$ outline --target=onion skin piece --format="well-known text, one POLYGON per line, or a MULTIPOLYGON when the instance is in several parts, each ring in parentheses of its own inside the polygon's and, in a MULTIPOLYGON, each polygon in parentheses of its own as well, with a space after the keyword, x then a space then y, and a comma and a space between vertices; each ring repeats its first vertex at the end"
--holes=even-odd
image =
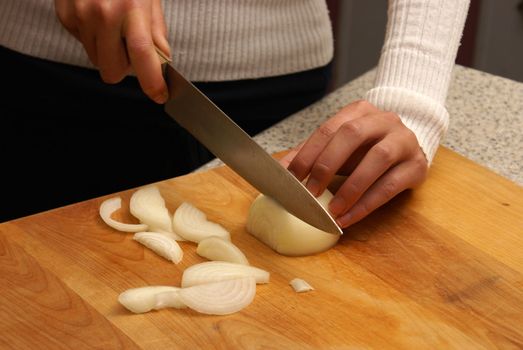
POLYGON ((268 283, 270 278, 269 272, 259 268, 247 265, 218 261, 210 261, 193 265, 184 270, 181 283, 182 288, 233 279, 248 277, 254 277, 257 284, 261 284, 268 283))
POLYGON ((178 292, 182 302, 190 308, 200 313, 215 315, 225 315, 237 312, 249 305, 253 301, 256 291, 256 282, 254 277, 250 276, 248 277, 238 278, 184 288, 180 289, 178 292))
MULTIPOLYGON (((250 207, 246 226, 246 230, 261 241, 280 254, 290 256, 302 256, 316 254, 327 250, 336 244, 341 236, 322 231, 299 219, 285 210, 282 206, 270 197, 260 194, 253 202, 250 207)), ((325 208, 333 196, 327 189, 318 199, 325 208)))
POLYGON ((165 201, 156 185, 149 185, 139 189, 132 194, 130 201, 130 213, 141 221, 140 222, 148 225, 150 231, 165 232, 173 233, 171 215, 165 205, 165 201))
POLYGON ((245 265, 249 265, 247 258, 239 248, 231 242, 215 236, 211 236, 200 241, 197 248, 196 253, 201 256, 210 260, 215 261, 223 261, 245 265))
POLYGON ((153 310, 156 306, 156 295, 160 293, 169 292, 175 292, 179 290, 179 288, 170 286, 148 286, 142 287, 129 289, 123 292, 119 295, 118 300, 125 308, 134 313, 144 313, 153 310))
POLYGON ((121 208, 121 197, 118 196, 107 199, 102 202, 99 209, 99 214, 103 221, 109 226, 119 231, 126 232, 135 232, 146 231, 149 227, 145 224, 129 224, 120 222, 113 219, 111 217, 112 214, 121 208))
POLYGON ((220 225, 211 221, 208 221, 205 213, 190 203, 184 201, 176 210, 173 217, 172 226, 174 231, 184 239, 197 243, 206 238, 212 236, 216 236, 230 241, 230 233, 220 225))
POLYGON ((153 251, 164 258, 173 262, 177 264, 182 260, 183 256, 183 252, 181 248, 177 242, 173 239, 168 237, 161 233, 153 232, 138 232, 134 235, 133 239, 137 241, 153 251))
POLYGON ((294 278, 294 279, 289 282, 289 283, 295 291, 295 292, 300 293, 314 290, 314 289, 309 283, 302 279, 298 278, 294 278))

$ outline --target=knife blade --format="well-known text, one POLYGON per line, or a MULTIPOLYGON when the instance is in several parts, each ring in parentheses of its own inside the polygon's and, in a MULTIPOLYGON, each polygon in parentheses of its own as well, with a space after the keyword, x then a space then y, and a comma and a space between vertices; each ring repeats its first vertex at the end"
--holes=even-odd
POLYGON ((164 55, 157 49, 158 53, 165 65, 165 75, 169 93, 169 98, 164 107, 166 113, 170 116, 204 145, 216 156, 260 192, 272 198, 278 202, 289 212, 300 219, 321 230, 334 234, 342 234, 343 232, 330 214, 306 188, 303 184, 288 171, 270 155, 230 118, 189 81, 182 76, 172 65, 169 58, 164 55))

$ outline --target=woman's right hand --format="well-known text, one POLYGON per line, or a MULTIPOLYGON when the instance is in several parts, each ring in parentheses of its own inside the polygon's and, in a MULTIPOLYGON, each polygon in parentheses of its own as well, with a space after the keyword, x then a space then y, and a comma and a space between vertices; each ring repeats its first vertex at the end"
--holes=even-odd
POLYGON ((98 68, 103 81, 113 84, 119 82, 133 69, 144 93, 157 103, 164 103, 168 95, 166 83, 163 78, 160 61, 155 49, 155 45, 165 53, 170 54, 170 49, 166 37, 167 32, 160 0, 55 0, 55 8, 59 19, 65 28, 77 39, 82 43, 91 62, 98 68))

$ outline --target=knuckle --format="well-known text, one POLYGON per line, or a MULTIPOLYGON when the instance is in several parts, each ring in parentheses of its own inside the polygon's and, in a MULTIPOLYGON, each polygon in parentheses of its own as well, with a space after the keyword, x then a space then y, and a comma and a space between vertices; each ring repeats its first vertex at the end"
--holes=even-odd
POLYGON ((395 159, 394 158, 394 153, 390 146, 384 145, 383 143, 379 143, 374 146, 373 145, 372 151, 377 157, 383 161, 388 164, 392 163, 395 159))
POLYGON ((416 135, 410 128, 406 127, 405 126, 404 131, 405 136, 404 134, 405 139, 407 139, 410 143, 414 143, 418 144, 417 136, 416 135))
POLYGON ((292 161, 289 166, 288 169, 294 173, 298 179, 302 180, 305 175, 309 166, 308 162, 303 158, 299 156, 296 156, 292 161))
POLYGON ((358 123, 357 123, 353 121, 349 121, 351 122, 346 122, 342 124, 339 128, 339 132, 341 132, 345 137, 349 137, 358 139, 362 136, 362 132, 361 128, 358 123))
POLYGON ((357 184, 352 181, 345 183, 341 192, 339 193, 348 201, 346 202, 352 201, 356 198, 359 198, 362 192, 360 188, 357 184))
POLYGON ((135 55, 140 56, 146 55, 149 51, 150 48, 152 44, 152 40, 151 38, 144 35, 140 35, 142 36, 135 36, 131 38, 127 37, 126 44, 127 42, 128 51, 133 52, 135 55))
POLYGON ((322 136, 329 138, 333 135, 334 131, 326 124, 322 124, 318 129, 318 133, 322 136))
POLYGON ((411 169, 410 173, 411 177, 410 183, 406 186, 409 188, 414 188, 418 186, 424 182, 427 177, 428 173, 428 162, 422 152, 420 152, 421 154, 413 159, 410 163, 411 169))
POLYGON ((329 176, 330 173, 332 172, 329 166, 323 163, 319 162, 318 162, 313 165, 313 166, 311 170, 311 176, 318 179, 323 179, 329 176))
POLYGON ((428 162, 426 158, 425 159, 425 155, 420 152, 420 155, 414 159, 414 171, 418 174, 420 174, 421 179, 425 179, 428 173, 428 162))
POLYGON ((394 197, 400 190, 397 179, 392 178, 390 179, 384 183, 383 188, 383 195, 384 193, 386 199, 390 199, 394 197))
POLYGON ((109 22, 114 15, 113 14, 113 9, 114 3, 115 2, 103 0, 105 1, 97 1, 91 4, 90 12, 93 15, 97 18, 103 22, 101 23, 109 22))
POLYGON ((365 201, 360 201, 355 205, 356 209, 355 211, 359 213, 358 217, 364 217, 371 213, 373 210, 370 205, 370 204, 365 201))
POLYGON ((402 121, 399 115, 395 113, 391 112, 385 112, 383 116, 384 119, 394 124, 399 124, 403 125, 402 121))
POLYGON ((353 104, 356 110, 360 111, 367 110, 374 107, 371 103, 366 100, 362 99, 353 102, 353 104))

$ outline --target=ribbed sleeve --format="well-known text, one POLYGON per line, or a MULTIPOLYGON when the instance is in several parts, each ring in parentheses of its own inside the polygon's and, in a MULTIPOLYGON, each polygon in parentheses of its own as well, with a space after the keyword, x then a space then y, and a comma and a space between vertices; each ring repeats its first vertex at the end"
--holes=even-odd
POLYGON ((0 44, 16 51, 40 58, 87 67, 91 66, 81 44, 72 37, 61 25, 55 13, 53 0, 0 0, 0 44))
POLYGON ((448 127, 449 117, 445 104, 449 84, 469 5, 469 0, 391 0, 389 4, 387 30, 378 68, 374 88, 367 92, 366 99, 383 110, 392 111, 399 114, 404 124, 414 132, 430 164, 448 127))
MULTIPOLYGON (((325 0, 163 0, 163 7, 175 66, 189 79, 195 81, 222 81, 282 75, 319 67, 328 63, 333 58, 333 40, 331 24, 325 0)), ((55 14, 53 0, 0 0, 0 44, 16 51, 44 59, 86 67, 92 67, 81 45, 62 27, 55 14)))
POLYGON ((189 72, 192 81, 211 81, 230 80, 287 74, 326 65, 333 58, 332 32, 327 8, 324 1, 310 0, 255 0, 247 1, 227 0, 212 1, 202 0, 165 1, 165 10, 173 51, 173 62, 181 72, 189 72))

